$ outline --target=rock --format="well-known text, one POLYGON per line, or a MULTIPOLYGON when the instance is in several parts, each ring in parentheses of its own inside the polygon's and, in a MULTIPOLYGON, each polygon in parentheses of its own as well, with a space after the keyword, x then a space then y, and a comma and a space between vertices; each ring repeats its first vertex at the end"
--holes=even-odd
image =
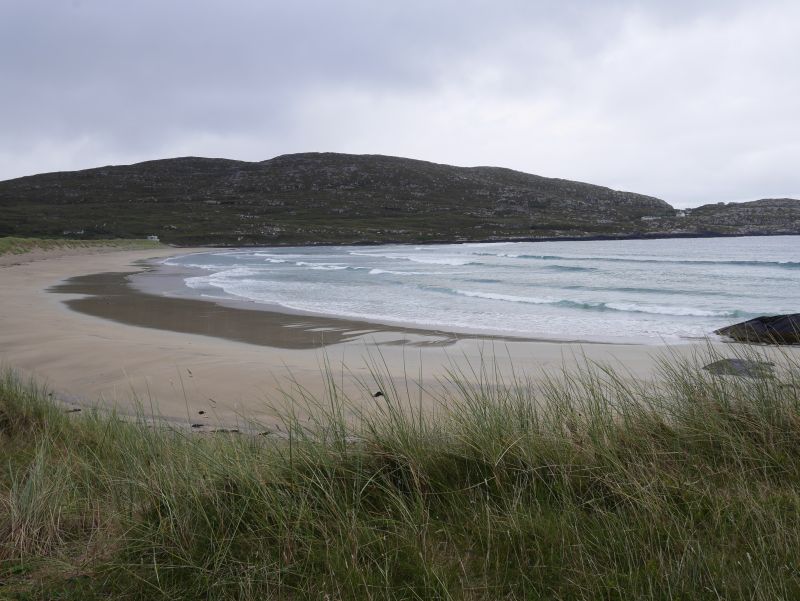
POLYGON ((758 378, 772 376, 774 364, 770 362, 763 362, 736 358, 719 360, 705 366, 702 368, 716 375, 728 375, 752 378, 758 378))
POLYGON ((786 315, 764 316, 718 329, 714 333, 729 337, 742 342, 754 342, 770 344, 800 344, 800 313, 786 315))

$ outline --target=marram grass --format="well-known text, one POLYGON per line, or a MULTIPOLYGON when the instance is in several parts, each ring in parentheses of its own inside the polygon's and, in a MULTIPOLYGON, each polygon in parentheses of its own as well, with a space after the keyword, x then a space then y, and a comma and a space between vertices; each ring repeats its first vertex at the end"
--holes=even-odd
POLYGON ((39 238, 0 237, 0 256, 6 254, 17 255, 39 250, 43 251, 73 249, 114 248, 121 250, 143 250, 164 247, 160 242, 141 239, 93 239, 39 238))
POLYGON ((413 386, 394 390, 375 362, 373 378, 386 394, 374 411, 345 421, 355 410, 331 377, 327 397, 314 400, 298 388, 293 398, 314 416, 311 423, 285 415, 282 438, 241 435, 202 436, 103 413, 65 415, 42 391, 6 372, 0 385, 0 598, 40 599, 799 599, 800 583, 800 370, 788 352, 774 374, 750 378, 715 376, 698 367, 716 357, 702 356, 692 361, 666 360, 653 383, 635 382, 618 371, 594 364, 535 385, 519 377, 504 383, 489 361, 468 374, 454 372, 435 412, 420 415, 413 386))

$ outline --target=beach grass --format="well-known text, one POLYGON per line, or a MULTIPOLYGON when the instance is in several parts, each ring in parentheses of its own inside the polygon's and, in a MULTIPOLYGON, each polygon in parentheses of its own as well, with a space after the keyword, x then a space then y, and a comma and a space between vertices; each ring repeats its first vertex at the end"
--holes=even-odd
POLYGON ((75 239, 0 237, 0 256, 7 254, 22 254, 38 250, 45 251, 75 249, 112 248, 122 250, 143 250, 164 247, 160 242, 141 239, 99 239, 87 240, 75 239))
MULTIPOLYGON (((365 390, 382 390, 370 411, 360 411, 342 392, 330 367, 328 392, 321 398, 310 397, 299 385, 286 389, 298 410, 283 413, 281 428, 270 435, 225 434, 201 435, 140 415, 136 420, 98 410, 66 414, 43 389, 6 371, 0 390, 0 599, 41 599, 800 599, 800 366, 788 352, 774 368, 746 377, 716 375, 700 368, 718 357, 711 347, 690 361, 666 356, 654 381, 633 380, 620 369, 589 363, 556 377, 528 379, 523 374, 504 380, 489 358, 469 372, 452 371, 433 410, 421 411, 416 386, 394 387, 377 358, 365 390)), ((742 351, 748 360, 763 360, 758 348, 742 351)))

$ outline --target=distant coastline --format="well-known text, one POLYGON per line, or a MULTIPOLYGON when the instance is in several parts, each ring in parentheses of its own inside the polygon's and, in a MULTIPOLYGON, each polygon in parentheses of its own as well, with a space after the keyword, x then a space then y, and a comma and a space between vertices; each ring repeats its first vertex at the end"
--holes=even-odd
MULTIPOLYGON (((187 247, 215 249, 232 248, 283 248, 297 246, 315 246, 319 247, 334 246, 371 246, 394 245, 417 245, 480 244, 524 242, 594 241, 656 240, 661 239, 697 239, 759 237, 800 236, 800 232, 792 233, 777 232, 763 233, 687 233, 678 232, 674 233, 663 233, 620 235, 574 236, 530 237, 508 238, 493 238, 424 240, 416 241, 386 239, 382 240, 363 240, 348 242, 307 241, 294 243, 272 243, 249 245, 232 245, 222 244, 192 245, 187 247)), ((186 248, 175 243, 174 248, 186 248)))

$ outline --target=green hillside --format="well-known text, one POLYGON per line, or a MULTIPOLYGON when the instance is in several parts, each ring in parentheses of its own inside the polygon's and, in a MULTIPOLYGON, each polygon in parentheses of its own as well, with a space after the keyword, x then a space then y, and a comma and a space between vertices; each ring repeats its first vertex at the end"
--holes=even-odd
POLYGON ((463 168, 389 156, 312 153, 281 156, 261 163, 191 157, 152 161, 126 166, 111 166, 73 172, 49 173, 0 182, 0 236, 99 238, 138 238, 157 234, 163 242, 178 244, 252 245, 263 244, 408 242, 563 237, 765 233, 800 233, 800 202, 792 200, 770 201, 774 204, 735 211, 730 205, 707 205, 688 217, 679 217, 669 204, 656 198, 573 181, 548 178, 495 167, 463 168))

